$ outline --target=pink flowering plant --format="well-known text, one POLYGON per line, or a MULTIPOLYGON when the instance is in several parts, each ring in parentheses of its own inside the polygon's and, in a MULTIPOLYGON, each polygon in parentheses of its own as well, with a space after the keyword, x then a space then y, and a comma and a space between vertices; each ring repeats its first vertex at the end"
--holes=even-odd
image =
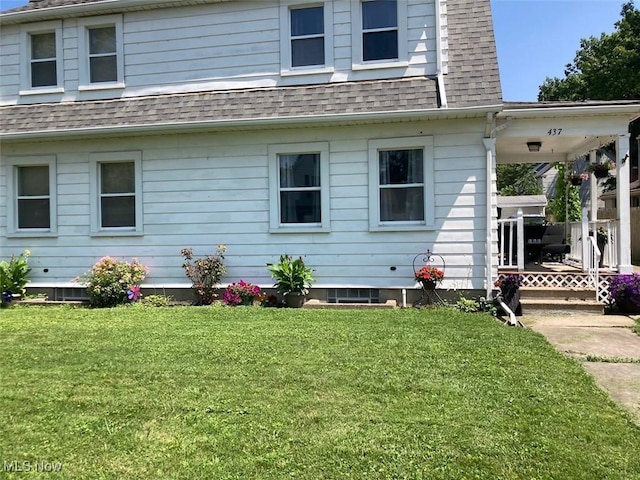
POLYGON ((89 297, 90 305, 94 307, 111 307, 137 301, 141 296, 140 285, 148 273, 148 268, 142 264, 134 257, 131 262, 123 261, 107 256, 95 263, 90 271, 77 278, 76 281, 86 286, 89 297))
POLYGON ((223 303, 231 306, 246 305, 252 305, 256 302, 262 302, 265 297, 259 286, 242 280, 238 282, 228 285, 223 294, 223 303))

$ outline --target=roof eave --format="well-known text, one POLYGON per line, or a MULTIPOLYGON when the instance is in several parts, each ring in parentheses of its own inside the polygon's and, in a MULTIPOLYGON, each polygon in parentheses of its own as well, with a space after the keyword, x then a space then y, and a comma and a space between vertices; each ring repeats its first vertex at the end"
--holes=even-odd
MULTIPOLYGON (((156 7, 161 7, 164 5, 176 4, 176 0, 103 0, 103 1, 62 6, 19 11, 0 14, 0 24, 15 24, 39 21, 60 18, 78 16, 84 16, 109 12, 146 9, 151 6, 156 7)), ((215 3, 229 1, 231 0, 191 0, 191 2, 183 2, 187 4, 192 3, 215 3)))
POLYGON ((551 106, 523 108, 510 108, 508 104, 505 104, 505 108, 497 115, 501 118, 547 118, 573 116, 602 115, 625 115, 629 117, 629 121, 632 121, 640 116, 640 100, 638 103, 630 104, 623 103, 619 104, 601 105, 575 105, 551 106))
POLYGON ((337 114, 308 116, 294 116, 270 118, 258 118, 235 120, 215 120, 127 125, 56 130, 44 130, 8 133, 0 133, 0 138, 3 142, 31 140, 43 140, 64 137, 77 137, 161 133, 169 130, 176 131, 219 129, 258 129, 262 128, 300 126, 309 127, 317 125, 338 124, 362 124, 382 122, 396 122, 416 120, 425 120, 441 118, 485 118, 487 113, 497 113, 502 109, 502 105, 487 105, 489 106, 405 111, 395 112, 376 112, 337 114))

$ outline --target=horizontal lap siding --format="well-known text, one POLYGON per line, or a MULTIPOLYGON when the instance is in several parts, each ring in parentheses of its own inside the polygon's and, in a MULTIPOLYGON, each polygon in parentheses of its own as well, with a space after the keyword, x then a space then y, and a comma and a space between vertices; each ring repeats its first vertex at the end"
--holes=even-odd
MULTIPOLYGON (((484 272, 485 183, 483 169, 485 154, 481 143, 483 121, 445 121, 375 126, 133 137, 82 142, 48 143, 10 147, 6 154, 46 154, 57 152, 58 236, 54 238, 6 239, 3 256, 31 248, 34 282, 67 282, 88 269, 100 256, 137 257, 151 268, 148 282, 155 284, 188 284, 182 269, 181 248, 192 247, 197 257, 213 253, 217 244, 226 244, 227 282, 243 279, 267 286, 272 283, 265 264, 277 261, 280 254, 304 255, 309 265, 316 269, 317 285, 351 285, 375 287, 412 287, 412 260, 416 254, 429 248, 446 258, 447 286, 462 288, 482 288, 484 272), (368 138, 394 138, 419 134, 433 135, 435 158, 435 231, 369 232, 368 138), (268 145, 319 141, 329 143, 331 231, 327 233, 269 233, 268 145), (137 237, 90 237, 89 154, 93 152, 137 150, 142 152, 144 235, 137 237)), ((5 213, 1 210, 0 225, 6 224, 5 213)), ((0 182, 4 179, 4 170, 0 170, 0 182)), ((7 192, 3 180, 0 192, 7 192)))

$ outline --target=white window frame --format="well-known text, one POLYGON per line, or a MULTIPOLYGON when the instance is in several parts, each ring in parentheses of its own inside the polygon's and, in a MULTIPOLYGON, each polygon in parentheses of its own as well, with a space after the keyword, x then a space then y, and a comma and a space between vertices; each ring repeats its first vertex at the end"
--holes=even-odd
POLYGON ((435 219, 435 192, 434 169, 434 140, 432 136, 413 137, 369 140, 368 145, 369 167, 369 197, 370 231, 395 231, 428 230, 434 229, 435 219), (423 149, 424 221, 380 221, 380 185, 379 160, 378 151, 395 150, 418 149, 423 149))
POLYGON ((142 153, 139 151, 126 151, 124 152, 103 152, 90 154, 89 170, 90 176, 90 198, 91 220, 91 236, 128 236, 143 235, 142 169, 142 153), (134 162, 135 186, 135 226, 117 227, 102 227, 101 204, 100 167, 101 163, 115 163, 118 162, 134 162))
POLYGON ((329 147, 328 142, 315 142, 311 143, 281 144, 268 145, 270 208, 270 233, 289 233, 328 232, 330 228, 330 200, 329 147), (292 224, 280 222, 280 189, 279 166, 279 155, 294 154, 305 154, 308 153, 320 153, 320 190, 321 212, 321 222, 312 224, 302 223, 292 224))
POLYGON ((310 2, 307 0, 282 0, 280 7, 280 40, 281 76, 304 75, 323 73, 330 73, 334 71, 334 55, 333 51, 334 47, 333 38, 333 1, 317 2, 310 2), (315 65, 296 67, 292 67, 291 56, 291 18, 290 11, 294 9, 316 7, 323 6, 324 24, 324 38, 325 60, 324 65, 315 65))
POLYGON ((78 40, 79 90, 83 91, 113 89, 121 89, 125 87, 124 74, 124 55, 123 32, 123 23, 121 15, 111 15, 98 18, 82 19, 78 20, 78 40), (115 27, 117 80, 116 81, 91 83, 90 78, 90 65, 89 30, 95 28, 100 28, 102 27, 115 27))
POLYGON ((362 14, 362 4, 364 0, 351 0, 352 34, 352 70, 359 70, 391 68, 404 67, 409 65, 408 58, 408 42, 407 38, 408 22, 408 9, 406 0, 397 0, 397 21, 398 43, 398 58, 369 61, 363 61, 363 46, 362 37, 363 33, 362 14))
POLYGON ((45 237, 57 235, 57 216, 56 155, 41 156, 8 157, 7 161, 8 173, 7 193, 9 201, 7 211, 7 227, 9 237, 45 237), (18 228, 18 168, 23 167, 32 167, 34 166, 48 166, 49 170, 49 202, 50 228, 18 228))
POLYGON ((62 21, 50 21, 34 25, 26 25, 21 28, 20 55, 21 60, 20 87, 19 95, 28 95, 64 93, 63 48, 62 21), (31 83, 32 48, 31 41, 31 35, 54 33, 56 45, 56 85, 33 87, 31 83))

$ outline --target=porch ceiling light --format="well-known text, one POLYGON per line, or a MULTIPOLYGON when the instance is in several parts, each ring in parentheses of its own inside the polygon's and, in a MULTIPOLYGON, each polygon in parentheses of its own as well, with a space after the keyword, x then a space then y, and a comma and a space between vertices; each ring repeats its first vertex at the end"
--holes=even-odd
POLYGON ((529 152, 539 152, 541 148, 542 142, 538 141, 530 141, 532 142, 527 142, 527 145, 529 152))

